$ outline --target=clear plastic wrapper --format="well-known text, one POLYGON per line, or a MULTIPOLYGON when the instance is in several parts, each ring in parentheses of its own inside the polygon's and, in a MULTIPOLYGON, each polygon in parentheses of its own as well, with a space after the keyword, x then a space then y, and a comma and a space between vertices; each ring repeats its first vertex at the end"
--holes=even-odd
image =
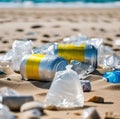
POLYGON ((31 54, 32 52, 32 41, 25 41, 19 40, 15 40, 12 47, 13 56, 12 57, 12 67, 15 71, 19 71, 20 69, 20 64, 21 60, 24 55, 31 54))
POLYGON ((7 87, 2 87, 4 88, 0 88, 0 96, 19 96, 19 94, 14 90, 7 87))
POLYGON ((48 43, 42 46, 33 48, 33 53, 36 54, 47 54, 47 51, 50 46, 54 44, 52 43, 48 43))
POLYGON ((0 119, 15 119, 15 117, 10 111, 8 107, 0 103, 0 119))
MULTIPOLYGON (((102 45, 98 53, 98 62, 99 66, 101 66, 103 68, 107 68, 111 65, 108 66, 107 62, 108 62, 109 57, 113 56, 115 54, 113 50, 109 47, 108 46, 104 46, 102 45)), ((110 62, 110 61, 109 60, 109 62, 110 62)))
POLYGON ((88 39, 86 35, 79 34, 75 36, 73 36, 66 38, 63 39, 63 43, 68 44, 76 44, 74 45, 87 44, 92 45, 96 48, 99 49, 101 47, 103 40, 104 39, 98 38, 94 38, 88 39))
POLYGON ((73 60, 69 63, 72 65, 72 70, 76 71, 78 74, 79 75, 82 77, 89 74, 90 73, 94 71, 95 67, 94 67, 91 65, 87 63, 78 62, 78 61, 73 60))
POLYGON ((108 67, 114 69, 120 69, 120 56, 119 56, 115 54, 108 56, 105 57, 107 58, 104 58, 103 67, 106 67, 104 68, 108 67))
POLYGON ((59 109, 60 108, 68 108, 66 109, 72 108, 83 107, 84 105, 84 97, 82 87, 80 82, 79 77, 76 72, 71 69, 71 65, 68 65, 66 69, 67 70, 57 72, 55 76, 51 86, 45 100, 45 106, 46 108, 50 108, 50 107, 54 106, 59 109))

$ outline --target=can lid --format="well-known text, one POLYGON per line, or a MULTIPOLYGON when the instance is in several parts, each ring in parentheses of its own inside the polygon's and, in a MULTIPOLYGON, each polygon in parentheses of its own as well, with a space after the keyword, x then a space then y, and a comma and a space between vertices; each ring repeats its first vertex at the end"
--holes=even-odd
POLYGON ((57 71, 65 70, 67 65, 68 65, 68 63, 64 58, 58 57, 56 64, 54 67, 54 70, 57 71))

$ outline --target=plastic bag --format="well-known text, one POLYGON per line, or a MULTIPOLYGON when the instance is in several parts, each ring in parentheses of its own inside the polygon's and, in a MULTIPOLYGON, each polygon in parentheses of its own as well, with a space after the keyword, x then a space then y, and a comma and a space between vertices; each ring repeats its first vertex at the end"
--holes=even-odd
POLYGON ((7 106, 3 105, 0 103, 0 119, 15 119, 15 116, 12 114, 7 106))
POLYGON ((7 87, 2 87, 4 88, 0 88, 0 96, 19 96, 19 95, 16 91, 12 89, 7 87))
POLYGON ((14 41, 12 48, 13 55, 12 58, 12 67, 15 71, 19 71, 20 69, 20 64, 21 60, 24 55, 31 54, 32 52, 32 41, 27 41, 18 40, 14 41))
POLYGON ((45 107, 48 108, 54 106, 57 108, 70 108, 83 107, 84 105, 84 97, 82 87, 80 82, 79 77, 76 72, 71 69, 71 65, 68 65, 66 70, 57 72, 55 76, 51 86, 45 100, 45 107))

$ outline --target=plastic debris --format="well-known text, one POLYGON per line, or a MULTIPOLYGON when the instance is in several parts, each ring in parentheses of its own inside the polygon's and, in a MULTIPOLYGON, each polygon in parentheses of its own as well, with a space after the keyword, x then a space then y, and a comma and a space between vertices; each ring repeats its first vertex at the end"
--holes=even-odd
POLYGON ((84 97, 82 87, 80 83, 79 77, 76 72, 72 70, 70 65, 69 64, 66 68, 66 70, 57 72, 55 76, 51 86, 45 100, 45 106, 47 109, 51 109, 48 107, 55 107, 59 109, 60 108, 70 108, 83 107, 84 103, 84 97))
POLYGON ((27 41, 19 40, 15 40, 12 47, 12 54, 13 52, 12 59, 12 66, 13 70, 18 71, 20 70, 20 64, 22 57, 28 54, 31 54, 32 52, 32 41, 27 41))
POLYGON ((48 46, 49 48, 52 44, 53 46, 53 43, 46 43, 45 45, 38 47, 34 47, 33 49, 33 53, 36 54, 47 54, 48 46))
POLYGON ((72 65, 72 70, 76 71, 81 77, 83 77, 88 74, 94 71, 95 67, 94 67, 91 65, 87 63, 78 62, 78 61, 73 60, 69 63, 72 65))
POLYGON ((15 117, 10 111, 8 107, 0 103, 0 119, 15 119, 15 117))
MULTIPOLYGON (((108 68, 110 65, 107 64, 108 58, 112 56, 116 56, 113 54, 115 54, 113 50, 109 47, 108 46, 104 46, 102 45, 98 53, 98 62, 99 66, 101 66, 103 68, 108 68)), ((110 62, 110 61, 109 60, 109 62, 110 62)), ((112 66, 113 66, 113 65, 112 64, 112 66)))
POLYGON ((100 119, 100 117, 96 109, 92 107, 88 108, 83 110, 82 119, 100 119))
POLYGON ((84 44, 92 45, 98 49, 100 49, 103 41, 103 39, 99 38, 94 38, 88 39, 86 35, 78 34, 79 35, 68 37, 63 39, 63 43, 68 44, 73 44, 77 45, 84 44))
POLYGON ((108 82, 118 84, 116 83, 120 83, 120 70, 113 70, 115 71, 111 71, 105 72, 103 76, 104 80, 106 80, 108 82))
POLYGON ((119 56, 115 54, 108 56, 104 59, 104 64, 103 62, 104 67, 108 67, 114 69, 120 69, 120 56, 119 56))
POLYGON ((2 87, 4 88, 0 88, 0 96, 19 96, 19 95, 16 91, 12 89, 7 87, 2 87))
POLYGON ((102 103, 104 103, 104 98, 102 98, 104 97, 95 96, 91 97, 88 101, 89 102, 102 103))

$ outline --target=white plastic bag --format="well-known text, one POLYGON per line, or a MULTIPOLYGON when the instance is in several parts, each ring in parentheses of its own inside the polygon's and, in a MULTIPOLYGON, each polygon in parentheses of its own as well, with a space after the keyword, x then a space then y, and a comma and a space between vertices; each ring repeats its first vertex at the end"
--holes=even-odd
POLYGON ((24 55, 31 54, 32 52, 32 41, 26 41, 28 40, 24 41, 20 40, 15 40, 12 47, 13 56, 12 57, 12 67, 15 71, 19 71, 20 69, 20 64, 21 60, 24 55))
POLYGON ((81 86, 78 74, 74 71, 72 70, 70 65, 68 65, 66 70, 57 72, 55 76, 51 86, 45 100, 45 107, 48 108, 53 106, 59 109, 60 108, 69 108, 67 109, 71 108, 82 107, 84 106, 84 98, 82 86, 81 86))

